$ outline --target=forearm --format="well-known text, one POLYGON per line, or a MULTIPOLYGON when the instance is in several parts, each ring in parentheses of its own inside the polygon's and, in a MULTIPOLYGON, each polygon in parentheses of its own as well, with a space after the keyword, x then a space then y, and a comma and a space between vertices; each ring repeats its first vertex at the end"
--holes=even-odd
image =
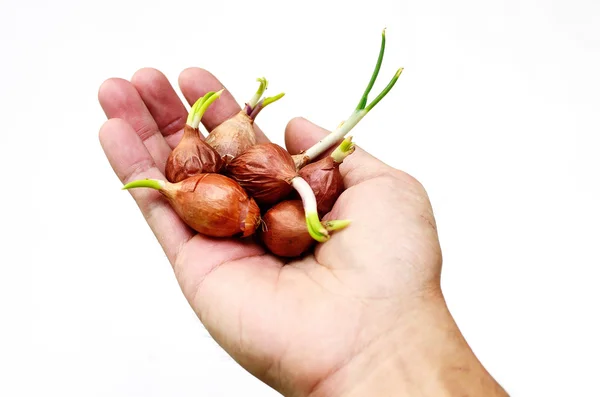
POLYGON ((382 338, 376 342, 324 382, 314 392, 310 397, 331 396, 349 397, 370 396, 491 396, 504 396, 508 395, 483 367, 464 339, 441 297, 438 301, 425 304, 411 318, 405 319, 393 334, 382 338))

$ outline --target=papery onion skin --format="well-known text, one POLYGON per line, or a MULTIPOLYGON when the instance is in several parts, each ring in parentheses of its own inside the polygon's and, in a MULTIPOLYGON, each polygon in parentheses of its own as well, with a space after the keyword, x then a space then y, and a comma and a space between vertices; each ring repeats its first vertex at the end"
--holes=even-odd
POLYGON ((215 149, 220 155, 226 164, 256 144, 256 136, 254 128, 254 122, 243 109, 231 118, 225 121, 211 131, 207 137, 205 142, 215 149))
POLYGON ((237 235, 244 237, 252 235, 260 224, 260 209, 254 200, 233 180, 220 174, 203 174, 187 179, 181 182, 171 201, 178 204, 172 206, 188 226, 202 234, 215 237, 229 237, 237 235))
POLYGON ((343 192, 345 188, 343 178, 339 170, 340 163, 336 162, 330 155, 320 160, 305 166, 299 171, 299 176, 306 180, 311 187, 315 195, 317 202, 317 210, 321 218, 330 211, 339 197, 343 192))
POLYGON ((308 232, 305 219, 305 214, 301 200, 286 200, 275 205, 266 212, 263 217, 263 226, 257 233, 260 239, 269 251, 275 255, 283 257, 297 257, 308 251, 316 242, 308 232))
POLYGON ((183 221, 192 229, 203 235, 214 237, 247 237, 254 234, 261 222, 260 209, 254 200, 232 179, 220 174, 208 173, 194 176, 177 183, 154 179, 146 179, 133 181, 126 184, 122 189, 143 188, 150 188, 158 190, 169 202, 171 206, 183 221))
POLYGON ((297 175, 291 155, 282 147, 273 143, 266 143, 253 146, 232 160, 227 167, 226 173, 244 188, 250 196, 254 198, 259 205, 272 205, 285 198, 293 189, 291 182, 297 175))
POLYGON ((167 160, 165 170, 165 175, 168 181, 172 183, 176 183, 192 176, 204 173, 219 173, 224 165, 222 158, 216 150, 202 140, 199 134, 199 130, 185 124, 183 137, 180 142, 172 151, 167 160))

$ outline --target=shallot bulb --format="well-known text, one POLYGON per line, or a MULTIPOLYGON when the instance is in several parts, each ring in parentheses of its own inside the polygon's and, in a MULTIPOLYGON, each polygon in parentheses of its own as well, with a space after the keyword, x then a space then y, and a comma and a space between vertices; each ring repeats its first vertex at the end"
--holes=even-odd
POLYGON ((261 222, 260 209, 254 200, 232 179, 220 174, 209 173, 196 175, 177 183, 153 179, 136 180, 127 184, 122 189, 141 188, 150 188, 158 190, 167 199, 174 210, 189 227, 204 235, 214 237, 230 237, 237 236, 246 237, 254 234, 261 222))
POLYGON ((259 205, 271 205, 280 201, 288 195, 293 189, 291 182, 297 175, 293 161, 290 155, 285 149, 278 145, 273 143, 265 143, 253 146, 238 156, 230 162, 227 168, 226 173, 234 179, 256 200, 259 205))
POLYGON ((257 140, 254 128, 254 120, 263 108, 284 96, 284 92, 272 97, 261 98, 268 85, 268 81, 264 78, 259 78, 259 88, 253 97, 245 106, 242 110, 213 129, 206 139, 206 143, 213 147, 221 156, 226 165, 234 158, 244 152, 249 148, 256 144, 257 140))
POLYGON ((335 149, 331 155, 309 164, 302 168, 299 172, 299 176, 306 180, 315 194, 319 216, 323 216, 330 211, 337 200, 344 190, 344 181, 339 169, 339 167, 346 157, 354 152, 355 148, 354 144, 351 142, 352 138, 348 137, 335 149))
POLYGON ((184 133, 182 138, 178 144, 173 150, 169 156, 166 163, 165 172, 166 179, 170 182, 174 183, 179 182, 189 177, 204 173, 216 173, 220 172, 223 166, 223 162, 218 152, 204 141, 200 135, 199 127, 200 121, 204 113, 211 103, 221 96, 223 90, 216 92, 210 92, 200 99, 193 105, 184 128, 184 133))
POLYGON ((216 150, 226 164, 234 158, 252 146, 256 144, 256 135, 254 129, 253 122, 247 114, 242 110, 234 116, 222 123, 209 133, 206 139, 206 143, 216 150))
MULTIPOLYGON (((263 217, 263 227, 258 230, 257 234, 262 242, 271 253, 283 257, 298 257, 314 246, 315 242, 308 231, 305 219, 305 215, 302 202, 299 200, 287 200, 279 203, 268 210, 263 217)), ((323 226, 329 231, 339 230, 347 226, 351 222, 347 221, 343 221, 331 220, 333 221, 323 222, 323 226)))

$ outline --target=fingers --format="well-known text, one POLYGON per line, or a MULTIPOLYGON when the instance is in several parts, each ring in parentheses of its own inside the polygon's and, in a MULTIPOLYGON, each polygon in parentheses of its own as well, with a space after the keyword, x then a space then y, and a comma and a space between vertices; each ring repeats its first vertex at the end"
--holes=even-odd
POLYGON ((171 148, 175 147, 181 139, 183 128, 186 122, 188 111, 171 84, 165 75, 156 69, 150 68, 144 68, 137 71, 133 76, 131 81, 143 101, 156 124, 158 129, 165 139, 171 148))
MULTIPOLYGON (((114 118, 107 121, 100 129, 99 138, 104 151, 113 169, 123 184, 135 180, 147 178, 165 179, 162 173, 157 167, 151 154, 136 131, 124 120, 114 118)), ((182 221, 158 191, 151 189, 142 188, 129 190, 135 200, 170 261, 174 263, 180 249, 193 235, 192 231, 182 221)))
POLYGON ((98 99, 108 119, 118 118, 123 120, 132 127, 146 147, 153 161, 160 172, 164 172, 166 161, 171 151, 170 147, 162 136, 154 119, 137 90, 131 83, 123 79, 113 78, 104 82, 101 86, 98 93, 98 99))
MULTIPOLYGON (((340 171, 344 179, 345 185, 349 187, 389 172, 393 170, 392 168, 366 152, 357 146, 355 152, 346 158, 340 167, 340 171)), ((295 154, 301 151, 309 148, 330 132, 303 118, 295 118, 290 121, 286 127, 285 138, 286 147, 290 153, 295 154)))
MULTIPOLYGON (((211 73, 203 69, 194 67, 184 70, 179 77, 179 85, 184 96, 191 106, 196 100, 210 91, 217 91, 225 88, 221 82, 211 73)), ((203 115, 202 120, 203 124, 209 132, 222 123, 233 116, 241 110, 240 105, 228 90, 225 90, 219 99, 212 104, 203 115)), ((257 141, 260 143, 268 142, 268 139, 256 124, 253 125, 257 136, 257 141)), ((250 92, 248 98, 253 94, 250 92)))

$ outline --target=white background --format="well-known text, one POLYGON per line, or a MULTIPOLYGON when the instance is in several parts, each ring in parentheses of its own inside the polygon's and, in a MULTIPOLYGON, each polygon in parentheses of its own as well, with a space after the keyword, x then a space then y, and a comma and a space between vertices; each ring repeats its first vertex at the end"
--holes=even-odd
POLYGON ((394 89, 353 131, 356 142, 380 158, 422 180, 432 199, 444 252, 443 287, 449 306, 472 348, 495 378, 514 396, 599 396, 600 310, 599 202, 600 4, 596 0, 412 1, 208 1, 1 1, 0 6, 0 159, 2 166, 0 264, 0 396, 269 396, 277 394, 242 370, 211 340, 181 295, 169 265, 129 194, 122 190, 101 149, 96 135, 105 118, 97 101, 97 89, 107 77, 130 78, 138 68, 149 66, 162 70, 175 85, 180 71, 189 66, 205 67, 217 75, 241 102, 256 90, 255 77, 268 76, 272 92, 286 91, 286 97, 260 116, 258 123, 275 142, 282 144, 284 126, 293 116, 304 116, 325 127, 333 128, 353 110, 368 80, 377 55, 381 28, 387 27, 388 47, 376 90, 381 88, 400 65, 406 69, 394 89))

